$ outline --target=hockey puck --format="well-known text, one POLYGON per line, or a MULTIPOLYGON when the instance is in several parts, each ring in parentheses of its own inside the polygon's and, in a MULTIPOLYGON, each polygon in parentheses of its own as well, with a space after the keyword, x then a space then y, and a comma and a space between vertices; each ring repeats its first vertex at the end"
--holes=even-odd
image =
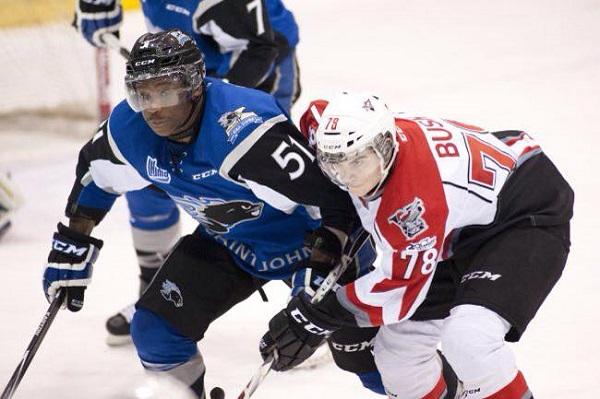
POLYGON ((210 398, 213 399, 225 399, 225 393, 223 389, 219 387, 214 387, 210 392, 210 398))

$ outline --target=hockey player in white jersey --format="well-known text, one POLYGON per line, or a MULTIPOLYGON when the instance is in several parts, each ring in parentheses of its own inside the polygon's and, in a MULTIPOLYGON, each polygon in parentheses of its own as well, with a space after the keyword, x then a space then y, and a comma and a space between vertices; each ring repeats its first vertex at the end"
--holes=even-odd
POLYGON ((331 180, 350 193, 363 225, 373 236, 381 253, 381 267, 326 297, 318 306, 313 306, 301 294, 271 320, 265 340, 285 355, 289 340, 313 343, 344 325, 381 326, 374 345, 375 359, 389 397, 408 399, 437 399, 447 397, 448 376, 444 376, 436 347, 439 342, 458 379, 460 398, 529 399, 533 397, 526 381, 505 341, 517 342, 563 271, 569 251, 569 222, 572 216, 574 194, 568 184, 530 136, 522 131, 487 132, 482 129, 450 120, 417 115, 393 114, 378 97, 344 93, 328 101, 315 101, 304 116, 302 125, 316 143, 318 160, 323 171, 331 180))

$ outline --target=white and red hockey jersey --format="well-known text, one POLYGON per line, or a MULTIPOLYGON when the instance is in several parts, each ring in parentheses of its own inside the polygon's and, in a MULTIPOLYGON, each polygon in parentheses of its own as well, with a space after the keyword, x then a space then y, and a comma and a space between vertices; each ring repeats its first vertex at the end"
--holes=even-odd
MULTIPOLYGON (((337 296, 343 305, 354 313, 360 326, 372 326, 397 323, 410 317, 425 298, 438 263, 451 256, 458 232, 465 227, 490 225, 494 222, 498 207, 498 196, 507 180, 521 164, 541 150, 531 137, 524 132, 510 131, 498 137, 477 127, 443 119, 397 114, 396 121, 399 151, 381 196, 368 202, 353 196, 353 201, 364 226, 373 236, 380 252, 380 264, 375 270, 339 290, 337 296)), ((315 121, 309 109, 301 121, 301 129, 308 137, 314 131, 315 121)), ((326 105, 325 101, 311 103, 321 111, 326 105)))

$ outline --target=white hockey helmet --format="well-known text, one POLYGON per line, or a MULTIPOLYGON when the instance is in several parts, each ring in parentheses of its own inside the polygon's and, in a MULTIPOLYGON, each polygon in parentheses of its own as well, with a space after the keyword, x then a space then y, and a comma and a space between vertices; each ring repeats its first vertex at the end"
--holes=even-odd
POLYGON ((353 94, 344 92, 331 99, 320 118, 319 126, 315 134, 318 161, 321 168, 328 177, 339 186, 355 195, 368 199, 377 193, 388 174, 394 162, 398 149, 395 120, 393 114, 385 103, 376 96, 365 94, 353 94))

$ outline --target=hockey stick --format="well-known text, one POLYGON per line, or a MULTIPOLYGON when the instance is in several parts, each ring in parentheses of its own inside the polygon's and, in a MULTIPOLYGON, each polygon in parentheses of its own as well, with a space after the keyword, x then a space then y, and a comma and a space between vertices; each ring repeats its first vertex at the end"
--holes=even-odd
POLYGON ((349 261, 348 257, 346 255, 342 255, 342 258, 339 264, 333 269, 330 272, 322 283, 316 291, 314 295, 311 300, 311 304, 316 304, 320 302, 325 296, 328 293, 333 289, 338 280, 348 267, 349 261))
POLYGON ((278 359, 277 351, 274 351, 272 355, 268 357, 256 371, 244 389, 240 394, 237 399, 246 399, 251 397, 258 387, 266 377, 270 371, 273 365, 278 359))
MULTIPOLYGON (((239 395, 237 399, 245 399, 250 398, 269 373, 273 365, 277 360, 278 357, 276 349, 272 355, 267 357, 262 364, 261 364, 243 390, 239 395)), ((343 261, 334 269, 330 272, 325 280, 319 288, 312 299, 312 303, 317 303, 333 288, 339 277, 347 267, 347 262, 343 261)), ((217 397, 213 396, 211 391, 211 399, 217 399, 217 397)))
POLYGON ((109 48, 119 52, 120 55, 128 61, 130 57, 130 53, 121 42, 118 37, 111 33, 105 33, 101 35, 101 39, 107 46, 109 48))
POLYGON ((66 290, 60 290, 58 294, 51 303, 35 333, 25 352, 21 361, 15 370, 3 392, 0 399, 10 399, 14 394, 39 347, 54 319, 57 313, 64 301, 66 294, 66 290))
POLYGON ((318 303, 324 298, 327 293, 333 289, 341 276, 346 270, 354 257, 365 242, 365 241, 369 239, 369 235, 365 230, 361 230, 358 236, 352 242, 350 247, 342 256, 338 265, 333 269, 329 273, 316 291, 311 300, 312 305, 318 303))
MULTIPOLYGON (((345 255, 343 253, 340 263, 332 270, 329 273, 323 282, 319 287, 310 302, 315 304, 321 301, 328 292, 332 290, 340 277, 346 270, 353 257, 354 257, 366 239, 368 239, 368 235, 366 232, 364 236, 360 236, 353 241, 352 245, 345 255)), ((238 399, 246 399, 251 397, 258 387, 266 377, 277 359, 277 353, 275 350, 273 355, 266 358, 265 360, 257 370, 238 397, 238 399)))
POLYGON ((106 48, 96 48, 95 53, 96 71, 97 93, 98 116, 100 121, 107 119, 110 113, 111 108, 110 99, 110 69, 109 50, 106 48))
POLYGON ((96 61, 97 83, 98 109, 99 119, 103 120, 107 119, 111 111, 110 86, 110 71, 109 48, 117 51, 127 60, 129 59, 130 53, 121 43, 119 39, 112 33, 105 33, 101 35, 101 39, 108 47, 100 47, 96 48, 96 61))
MULTIPOLYGON (((316 304, 321 301, 329 291, 333 289, 338 280, 345 271, 352 260, 365 242, 369 239, 369 235, 364 229, 353 241, 349 249, 343 254, 340 262, 327 276, 316 291, 310 303, 316 304)), ((270 371, 273 365, 277 360, 277 351, 274 351, 272 355, 267 357, 259 367, 238 397, 238 399, 249 399, 258 387, 266 377, 270 371)), ((211 399, 224 399, 224 393, 222 389, 217 387, 210 392, 211 399)))

